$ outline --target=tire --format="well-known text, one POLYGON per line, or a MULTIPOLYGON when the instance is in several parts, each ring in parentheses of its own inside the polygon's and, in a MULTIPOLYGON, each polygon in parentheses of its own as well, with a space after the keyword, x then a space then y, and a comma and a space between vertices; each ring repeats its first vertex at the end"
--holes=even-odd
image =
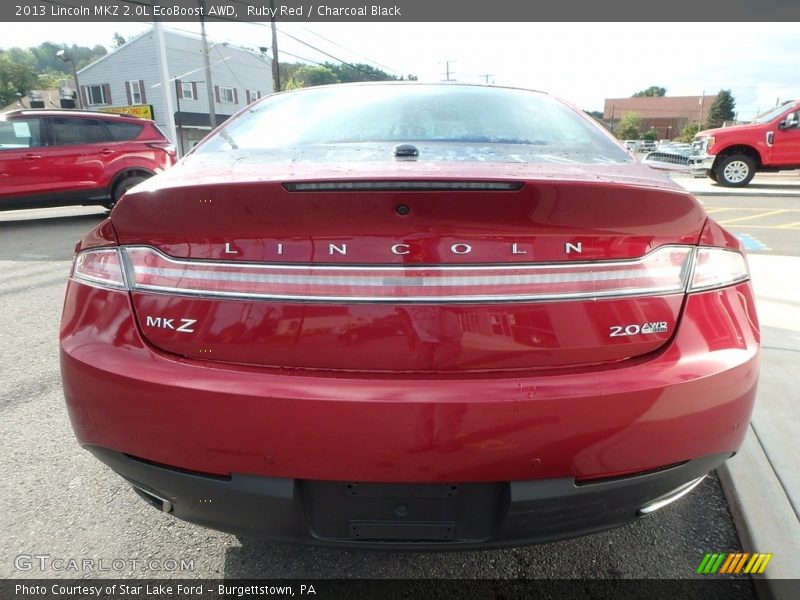
POLYGON ((104 206, 109 210, 113 209, 113 208, 122 196, 130 189, 136 185, 146 180, 148 178, 138 175, 134 175, 123 178, 121 181, 117 183, 113 190, 111 200, 105 203, 104 206))
POLYGON ((718 179, 716 173, 713 169, 708 169, 705 174, 713 181, 718 183, 718 179))
POLYGON ((721 185, 728 187, 742 187, 746 185, 751 181, 755 174, 755 163, 754 159, 747 155, 741 154, 732 154, 720 160, 714 168, 717 182, 721 185))

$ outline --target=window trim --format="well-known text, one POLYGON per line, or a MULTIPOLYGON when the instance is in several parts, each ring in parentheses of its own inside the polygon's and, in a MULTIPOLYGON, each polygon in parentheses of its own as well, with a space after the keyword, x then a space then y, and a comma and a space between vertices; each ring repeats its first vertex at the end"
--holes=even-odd
POLYGON ((140 80, 129 80, 128 83, 130 87, 131 103, 133 105, 140 105, 144 104, 142 96, 142 92, 140 80), (139 101, 136 100, 135 95, 139 94, 139 101))
POLYGON ((192 82, 188 82, 180 81, 181 93, 181 100, 195 100, 194 91, 194 87, 192 82), (188 89, 188 95, 186 94, 188 89))
POLYGON ((103 84, 91 84, 83 86, 86 90, 87 102, 88 106, 95 106, 108 105, 109 103, 107 96, 106 98, 105 85, 103 84), (92 88, 99 88, 102 101, 100 102, 93 102, 92 88))
POLYGON ((219 86, 219 90, 220 100, 221 103, 235 103, 235 95, 233 87, 223 86, 219 86), (230 92, 230 100, 226 98, 226 92, 230 92))

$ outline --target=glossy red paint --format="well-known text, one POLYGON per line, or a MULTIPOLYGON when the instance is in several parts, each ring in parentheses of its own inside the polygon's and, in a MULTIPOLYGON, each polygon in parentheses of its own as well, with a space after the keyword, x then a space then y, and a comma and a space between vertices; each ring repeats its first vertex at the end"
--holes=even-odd
POLYGON ((409 372, 464 372, 490 370, 512 370, 610 362, 651 352, 666 342, 673 334, 683 301, 683 294, 652 297, 543 303, 415 305, 359 304, 334 304, 316 305, 297 303, 191 298, 158 294, 134 293, 134 306, 144 335, 155 347, 179 355, 230 363, 356 371, 409 372), (611 326, 666 321, 668 330, 648 335, 609 337, 611 326), (148 324, 147 317, 172 319, 179 324, 183 318, 193 319, 193 334, 187 335, 148 324))
POLYGON ((160 463, 203 472, 226 474, 233 472, 309 479, 413 482, 522 480, 555 477, 594 477, 654 468, 714 453, 736 451, 741 444, 752 409, 757 380, 759 335, 750 283, 688 296, 676 335, 664 348, 648 355, 608 365, 511 374, 386 376, 316 372, 219 364, 211 352, 207 360, 189 359, 161 353, 142 340, 127 293, 100 289, 70 281, 61 330, 61 355, 64 389, 74 430, 81 443, 100 445, 160 463))
MULTIPOLYGON (((608 171, 589 166, 574 167, 568 179, 552 167, 511 165, 498 179, 496 168, 471 167, 469 181, 508 180, 524 184, 516 191, 290 192, 286 183, 307 181, 312 175, 300 165, 290 177, 274 180, 282 171, 274 165, 232 167, 231 182, 220 184, 221 175, 205 169, 203 161, 176 167, 155 185, 143 184, 114 210, 114 226, 121 245, 148 244, 173 257, 287 264, 495 264, 605 260, 637 258, 664 244, 696 245, 707 217, 693 197, 644 171, 612 179, 608 171), (581 252, 565 251, 569 242, 580 243, 581 252), (360 216, 343 226, 341 218, 349 213, 360 216), (400 203, 410 208, 404 216, 395 211, 400 203)), ((134 306, 143 335, 158 348, 183 356, 244 364, 357 371, 456 372, 523 369, 610 362, 651 352, 668 340, 675 328, 683 300, 682 294, 607 300, 484 305, 396 306, 335 303, 309 305, 296 302, 188 298, 178 295, 135 293, 134 306), (655 335, 610 338, 610 327, 651 321, 668 323, 668 331, 655 335), (147 324, 157 318, 196 320, 195 334, 186 335, 147 324)), ((400 163, 349 168, 348 175, 353 181, 402 181, 421 168, 400 163)), ((416 181, 464 180, 464 166, 444 163, 416 181)), ((338 169, 322 166, 315 181, 329 180, 338 169)))
POLYGON ((568 177, 550 165, 463 166, 458 164, 410 165, 406 163, 353 165, 345 171, 350 181, 452 180, 525 182, 517 191, 407 192, 288 192, 283 185, 289 182, 333 180, 342 171, 331 164, 313 168, 300 163, 288 176, 280 164, 221 165, 195 160, 177 165, 152 185, 147 181, 116 208, 113 221, 121 244, 149 244, 173 257, 318 264, 498 264, 576 260, 608 260, 638 257, 663 244, 696 244, 707 215, 688 193, 640 166, 628 166, 626 170, 586 165, 573 166, 568 177), (582 240, 582 253, 565 253, 565 242, 582 240), (470 244, 471 251, 460 255, 450 251, 454 244, 470 244), (391 252, 395 244, 408 244, 405 255, 391 252), (410 208, 406 216, 395 212, 400 203, 410 208), (346 254, 329 246, 345 247, 346 254))

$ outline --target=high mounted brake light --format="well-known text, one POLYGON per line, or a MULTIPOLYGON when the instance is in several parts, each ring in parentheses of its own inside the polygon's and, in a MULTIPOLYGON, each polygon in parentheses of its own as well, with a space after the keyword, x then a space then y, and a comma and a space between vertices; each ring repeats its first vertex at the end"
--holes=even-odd
POLYGON ((431 180, 411 181, 407 180, 397 181, 331 181, 286 183, 282 185, 289 192, 332 192, 355 191, 489 191, 515 191, 522 188, 523 184, 519 182, 487 181, 443 181, 431 180))

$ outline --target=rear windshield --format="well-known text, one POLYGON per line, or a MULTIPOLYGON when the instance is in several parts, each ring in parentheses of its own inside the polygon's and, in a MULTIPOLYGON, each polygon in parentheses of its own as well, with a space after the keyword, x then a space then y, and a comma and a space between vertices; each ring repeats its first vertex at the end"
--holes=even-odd
POLYGON ((473 86, 416 84, 412 85, 368 85, 320 87, 272 96, 250 108, 195 150, 196 154, 221 153, 254 153, 279 160, 320 160, 353 161, 392 157, 391 150, 397 143, 416 144, 420 151, 419 160, 472 160, 498 162, 531 162, 624 163, 633 160, 596 125, 562 103, 545 94, 522 90, 473 86))

